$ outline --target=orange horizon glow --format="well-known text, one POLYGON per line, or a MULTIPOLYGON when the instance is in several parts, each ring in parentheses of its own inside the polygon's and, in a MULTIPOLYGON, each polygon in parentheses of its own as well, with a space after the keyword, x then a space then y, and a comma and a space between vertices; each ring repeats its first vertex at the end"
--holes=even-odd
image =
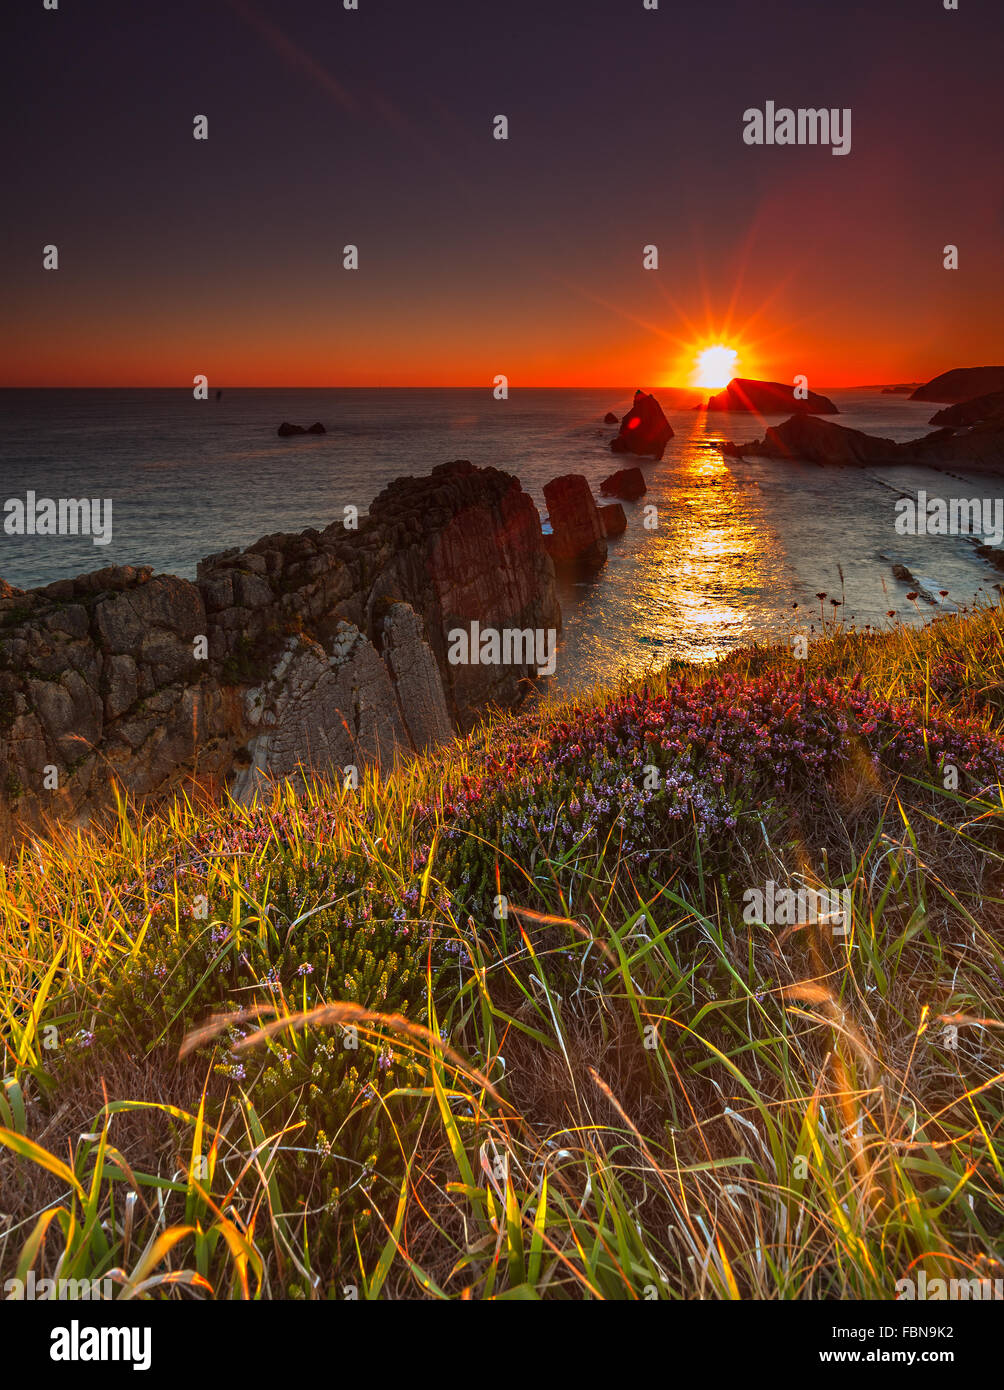
POLYGON ((907 340, 891 323, 862 333, 851 306, 843 304, 832 315, 808 314, 783 297, 789 287, 772 280, 744 294, 737 274, 723 313, 724 288, 679 302, 661 284, 643 301, 594 293, 585 282, 553 282, 535 309, 532 331, 521 301, 487 292, 475 311, 462 311, 447 293, 433 304, 423 292, 404 293, 391 304, 360 299, 349 316, 335 313, 336 305, 308 299, 293 323, 282 307, 235 301, 225 288, 196 305, 182 297, 168 307, 158 302, 139 312, 130 302, 106 303, 103 315, 92 308, 90 287, 54 297, 0 345, 0 387, 191 389, 197 373, 208 377, 210 388, 461 387, 491 389, 497 375, 506 375, 510 388, 607 388, 617 384, 699 392, 721 389, 732 376, 788 382, 801 373, 813 390, 926 381, 951 368, 997 360, 991 342, 995 329, 969 321, 955 343, 939 332, 907 340))
POLYGON ((915 354, 873 333, 865 342, 851 332, 808 335, 802 325, 777 320, 764 332, 761 313, 754 312, 741 320, 682 320, 673 332, 667 325, 621 315, 605 329, 578 316, 570 327, 554 321, 545 336, 526 335, 523 324, 471 325, 462 336, 426 321, 407 342, 381 322, 369 323, 346 348, 314 320, 292 337, 287 324, 205 325, 205 332, 174 324, 160 331, 130 323, 103 323, 95 333, 82 316, 70 324, 32 326, 0 348, 0 387, 192 389, 196 374, 206 374, 211 390, 219 388, 459 387, 491 389, 496 375, 506 375, 510 388, 637 387, 702 391, 722 388, 733 375, 786 382, 803 373, 813 390, 926 381, 951 368, 996 360, 992 349, 973 344, 967 352, 927 342, 915 354))

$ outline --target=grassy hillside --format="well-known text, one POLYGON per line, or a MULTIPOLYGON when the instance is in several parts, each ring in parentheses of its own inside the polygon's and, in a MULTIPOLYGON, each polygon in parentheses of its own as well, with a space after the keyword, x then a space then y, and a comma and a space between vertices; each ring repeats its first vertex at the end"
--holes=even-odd
POLYGON ((876 636, 831 629, 800 662, 785 649, 746 649, 712 670, 676 667, 642 685, 491 722, 452 749, 351 789, 317 783, 299 800, 287 788, 258 808, 178 806, 155 816, 126 807, 107 831, 60 831, 26 842, 0 877, 0 1017, 6 1052, 0 1107, 0 1275, 101 1279, 155 1297, 220 1297, 885 1298, 922 1263, 929 1275, 1001 1274, 1004 996, 1004 608, 876 636), (764 922, 749 897, 767 884, 850 894, 851 921, 764 922))

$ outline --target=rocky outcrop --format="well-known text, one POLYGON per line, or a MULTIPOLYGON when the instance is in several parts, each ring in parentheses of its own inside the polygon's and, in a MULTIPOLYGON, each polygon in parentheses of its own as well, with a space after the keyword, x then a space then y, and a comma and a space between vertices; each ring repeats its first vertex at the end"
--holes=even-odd
POLYGON ((1004 571, 1004 548, 991 546, 986 544, 979 544, 975 546, 976 553, 998 570, 1004 571))
POLYGON ((111 778, 133 795, 170 788, 182 771, 210 779, 222 773, 235 746, 234 732, 240 723, 240 700, 200 658, 207 628, 205 604, 198 586, 172 576, 153 576, 149 568, 120 567, 0 598, 0 831, 9 831, 15 816, 36 824, 45 815, 76 815, 90 806, 107 803, 111 778))
POLYGON ((740 457, 749 454, 763 457, 791 459, 820 463, 873 464, 894 461, 897 445, 891 440, 876 437, 800 413, 778 426, 768 428, 763 439, 744 444, 726 444, 721 447, 724 454, 740 457))
POLYGON ((915 390, 910 398, 916 400, 951 404, 963 402, 979 397, 1004 390, 1004 365, 954 369, 941 374, 915 390))
POLYGON ((440 671, 432 651, 425 639, 421 621, 410 605, 400 602, 390 606, 383 620, 383 655, 395 692, 410 745, 417 751, 424 751, 448 739, 452 728, 440 671))
POLYGON ((440 466, 428 477, 399 479, 378 496, 357 531, 336 522, 324 530, 266 536, 247 549, 214 554, 199 564, 195 583, 144 568, 115 567, 25 592, 0 583, 0 833, 18 821, 36 825, 45 815, 84 816, 109 804, 112 779, 138 798, 162 794, 183 780, 218 785, 236 776, 244 792, 265 777, 291 775, 297 767, 384 763, 395 749, 423 749, 472 724, 487 703, 513 707, 524 695, 537 667, 452 665, 446 659, 450 630, 476 619, 485 627, 560 629, 553 565, 545 550, 536 506, 513 476, 463 461, 440 466))
POLYGON ((750 379, 734 378, 722 391, 710 397, 706 409, 710 411, 744 412, 762 414, 786 414, 792 412, 809 415, 838 414, 838 410, 834 403, 824 396, 808 391, 805 399, 796 398, 794 385, 750 379))
POLYGON ((245 716, 248 724, 261 730, 247 745, 248 762, 238 770, 231 789, 238 800, 251 801, 267 782, 286 778, 301 786, 310 771, 336 777, 357 773, 365 766, 387 767, 403 747, 423 751, 449 739, 452 733, 440 672, 413 608, 402 602, 391 605, 382 621, 383 657, 355 625, 340 620, 328 650, 312 639, 292 635, 266 683, 245 694, 245 716))
POLYGON ((611 441, 611 449, 617 453, 627 453, 659 459, 663 457, 666 445, 674 433, 654 395, 637 390, 631 410, 622 418, 618 435, 611 441))
POLYGON ((937 605, 938 600, 912 573, 907 567, 900 563, 892 563, 891 568, 893 577, 900 582, 911 586, 915 592, 906 596, 910 598, 920 597, 926 602, 932 605, 937 605))
POLYGON ((322 422, 316 422, 309 427, 304 427, 287 422, 283 422, 277 429, 278 436, 285 437, 308 434, 313 435, 321 435, 327 432, 322 422))
POLYGON ((238 771, 232 789, 238 799, 250 802, 268 780, 288 778, 301 787, 310 770, 337 775, 369 765, 386 765, 408 741, 389 671, 371 643, 352 624, 340 623, 330 651, 312 639, 292 636, 265 686, 248 692, 244 708, 249 723, 263 728, 247 745, 250 763, 238 771))
POLYGON ((936 412, 930 419, 929 423, 933 425, 954 427, 967 426, 994 421, 999 422, 1004 421, 1004 389, 946 407, 936 412))
POLYGON ((599 506, 597 510, 606 536, 610 537, 619 535, 625 532, 627 527, 627 519, 623 508, 619 502, 599 506))
POLYGON ((614 412, 608 411, 604 417, 604 424, 618 424, 618 417, 614 412))
POLYGON ((442 674, 447 705, 454 723, 462 730, 470 729, 486 705, 513 706, 524 696, 535 666, 452 665, 448 660, 449 632, 478 620, 483 628, 560 629, 560 611, 554 586, 554 568, 545 549, 537 507, 512 475, 493 469, 476 469, 467 461, 437 467, 428 478, 399 479, 370 505, 367 527, 360 530, 369 588, 363 618, 367 632, 381 609, 402 598, 418 613, 442 674))
POLYGON ((607 558, 606 533, 587 481, 583 475, 569 474, 558 477, 544 486, 544 496, 553 533, 545 537, 546 548, 557 568, 565 570, 599 568, 607 558))
POLYGON ((623 500, 635 500, 646 493, 647 487, 644 475, 639 467, 619 470, 601 481, 600 488, 601 494, 623 500))
POLYGON ((780 426, 768 428, 763 439, 744 444, 725 443, 721 451, 728 456, 741 457, 748 455, 829 465, 869 466, 891 464, 923 464, 933 467, 959 467, 971 470, 997 472, 1004 468, 1004 425, 993 421, 962 430, 942 429, 920 439, 900 443, 803 415, 792 417, 780 426))

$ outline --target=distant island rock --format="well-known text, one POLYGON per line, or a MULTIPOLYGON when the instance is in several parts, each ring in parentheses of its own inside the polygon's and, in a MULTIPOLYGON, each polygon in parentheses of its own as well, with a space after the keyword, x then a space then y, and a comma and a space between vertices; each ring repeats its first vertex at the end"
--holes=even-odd
POLYGON ((937 376, 913 392, 909 399, 950 404, 959 403, 1004 390, 1004 365, 954 369, 937 376))
POLYGON ((286 437, 305 434, 320 435, 326 434, 325 426, 320 422, 316 422, 307 428, 284 421, 278 428, 277 433, 279 437, 286 437))
POLYGON ((882 394, 896 394, 909 395, 915 389, 913 385, 908 384, 904 385, 888 386, 882 388, 882 394))
POLYGON ((604 423, 609 424, 618 424, 618 417, 613 411, 608 411, 604 417, 604 423))
POLYGON ((784 414, 792 411, 810 415, 837 414, 839 408, 825 396, 809 391, 805 399, 795 398, 795 386, 775 382, 738 378, 733 378, 724 390, 710 397, 706 407, 707 411, 722 411, 767 414, 784 414))
POLYGON ((721 446, 723 454, 732 457, 753 456, 826 465, 860 466, 913 463, 937 467, 960 467, 997 472, 1004 469, 1004 423, 992 419, 962 430, 941 429, 919 439, 900 443, 804 415, 795 415, 779 426, 767 428, 764 439, 744 444, 726 443, 721 446))
POLYGON ((602 495, 624 500, 633 501, 646 493, 647 487, 644 475, 638 466, 619 470, 601 481, 600 490, 602 495))
POLYGON ((621 420, 619 433, 611 441, 610 448, 617 453, 630 453, 662 459, 666 445, 674 433, 655 397, 636 389, 632 408, 621 420))

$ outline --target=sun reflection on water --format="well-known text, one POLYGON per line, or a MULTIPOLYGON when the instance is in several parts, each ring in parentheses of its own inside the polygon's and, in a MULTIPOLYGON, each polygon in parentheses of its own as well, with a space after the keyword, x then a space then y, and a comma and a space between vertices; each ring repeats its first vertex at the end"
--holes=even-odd
POLYGON ((569 691, 597 682, 609 683, 616 674, 638 675, 673 658, 702 662, 714 660, 738 645, 759 639, 776 620, 777 604, 766 597, 784 584, 785 553, 757 488, 734 474, 710 441, 717 436, 699 414, 686 436, 678 429, 675 458, 660 464, 642 464, 649 490, 632 513, 627 534, 595 581, 563 591, 565 662, 559 660, 559 685, 569 691), (650 531, 643 526, 643 506, 654 503, 658 509, 658 525, 650 531))

